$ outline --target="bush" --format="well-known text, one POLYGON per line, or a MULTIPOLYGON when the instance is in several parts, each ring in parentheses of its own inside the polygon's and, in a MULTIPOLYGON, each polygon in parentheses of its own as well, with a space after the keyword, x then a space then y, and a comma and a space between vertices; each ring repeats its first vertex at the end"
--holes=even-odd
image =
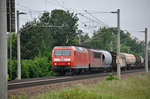
MULTIPOLYGON (((49 76, 53 74, 51 67, 51 61, 49 61, 47 57, 36 57, 32 60, 22 60, 21 63, 21 74, 22 78, 31 78, 40 77, 44 77, 49 76)), ((17 77, 17 60, 14 59, 12 62, 12 79, 16 79, 17 77)), ((9 67, 7 68, 10 68, 10 60, 8 60, 8 65, 9 67)), ((10 69, 8 69, 8 72, 10 76, 10 69)))
POLYGON ((113 76, 111 72, 108 77, 104 78, 107 80, 118 80, 118 77, 117 79, 114 75, 113 76))
POLYGON ((50 76, 49 73, 50 75, 51 66, 50 68, 50 63, 48 62, 48 58, 46 57, 41 58, 40 56, 40 58, 36 57, 34 60, 34 71, 35 69, 38 77, 50 76))
MULTIPOLYGON (((12 61, 12 79, 16 79, 17 75, 17 61, 18 60, 14 59, 12 61)), ((8 74, 10 79, 11 79, 10 68, 10 59, 8 59, 8 74)))

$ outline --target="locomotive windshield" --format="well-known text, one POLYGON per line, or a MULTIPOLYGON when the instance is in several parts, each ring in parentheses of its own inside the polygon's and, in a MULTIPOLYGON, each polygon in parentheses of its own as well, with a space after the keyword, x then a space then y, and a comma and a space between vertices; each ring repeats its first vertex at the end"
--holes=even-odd
POLYGON ((69 49, 65 49, 61 50, 55 50, 54 52, 54 56, 70 56, 71 54, 71 50, 69 49))

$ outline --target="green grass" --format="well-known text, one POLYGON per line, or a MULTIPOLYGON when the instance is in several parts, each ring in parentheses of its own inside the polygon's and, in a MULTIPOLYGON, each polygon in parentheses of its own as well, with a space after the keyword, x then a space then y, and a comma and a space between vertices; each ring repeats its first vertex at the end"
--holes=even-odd
MULTIPOLYGON (((31 99, 150 99, 150 74, 147 74, 143 73, 143 74, 132 77, 126 79, 116 80, 106 80, 106 79, 96 84, 90 85, 81 85, 83 84, 76 85, 71 88, 64 88, 58 91, 53 91, 49 93, 42 94, 36 97, 31 97, 31 99)), ((21 98, 20 98, 18 99, 23 99, 21 98)))

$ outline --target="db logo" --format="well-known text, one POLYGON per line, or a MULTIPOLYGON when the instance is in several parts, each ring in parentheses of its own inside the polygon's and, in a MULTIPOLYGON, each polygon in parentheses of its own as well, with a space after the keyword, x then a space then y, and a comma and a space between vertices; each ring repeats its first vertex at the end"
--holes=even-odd
POLYGON ((64 61, 62 58, 61 61, 64 61))

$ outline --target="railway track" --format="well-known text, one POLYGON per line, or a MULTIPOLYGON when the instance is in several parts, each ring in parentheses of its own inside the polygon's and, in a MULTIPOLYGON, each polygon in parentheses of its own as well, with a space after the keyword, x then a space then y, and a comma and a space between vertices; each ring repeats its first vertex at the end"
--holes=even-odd
MULTIPOLYGON (((54 76, 46 78, 39 78, 27 79, 19 80, 9 81, 8 84, 8 90, 16 89, 21 88, 36 86, 48 84, 51 84, 65 82, 79 80, 87 79, 91 78, 102 77, 110 75, 108 74, 111 73, 114 75, 116 75, 116 72, 107 72, 108 73, 103 73, 89 74, 83 75, 67 76, 62 76, 60 77, 56 76, 56 77, 54 76)), ((126 71, 122 71, 122 74, 136 72, 140 72, 145 70, 143 69, 139 69, 137 70, 132 70, 126 71)))

